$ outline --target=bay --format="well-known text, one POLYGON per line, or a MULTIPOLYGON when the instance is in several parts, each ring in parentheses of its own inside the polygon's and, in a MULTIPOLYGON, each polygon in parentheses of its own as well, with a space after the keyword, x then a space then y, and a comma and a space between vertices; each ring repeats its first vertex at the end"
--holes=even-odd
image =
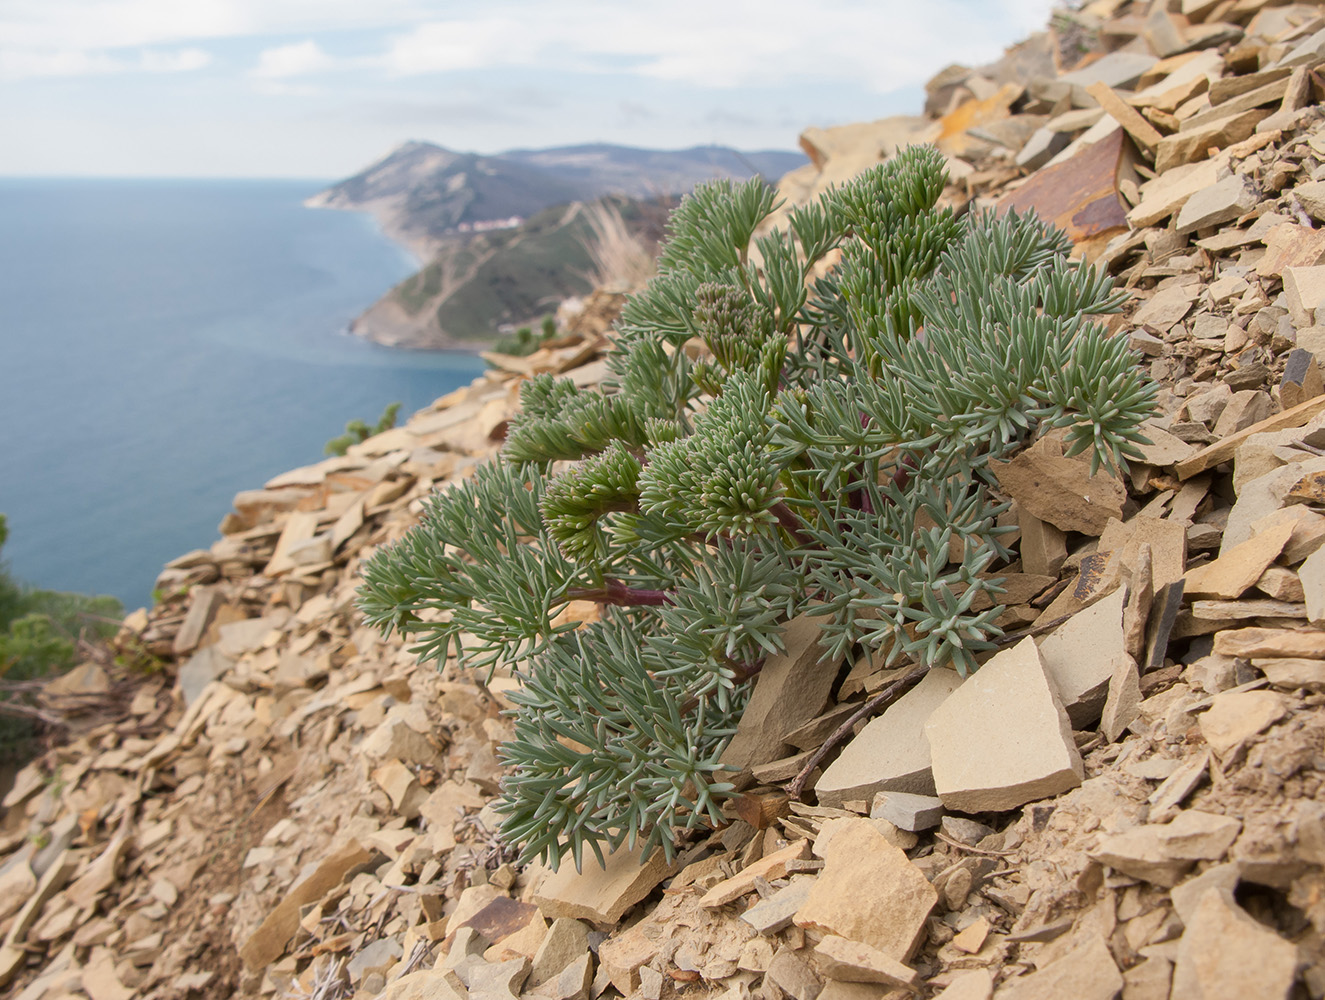
POLYGON ((153 582, 166 560, 211 543, 234 494, 291 468, 321 460, 324 444, 355 417, 373 423, 388 403, 402 402, 402 418, 481 373, 484 363, 470 354, 392 351, 349 335, 348 322, 417 265, 361 214, 304 209, 300 201, 325 184, 318 181, 0 179, 0 510, 9 518, 10 538, 2 553, 13 576, 40 587, 115 595, 131 608, 148 603, 153 582))

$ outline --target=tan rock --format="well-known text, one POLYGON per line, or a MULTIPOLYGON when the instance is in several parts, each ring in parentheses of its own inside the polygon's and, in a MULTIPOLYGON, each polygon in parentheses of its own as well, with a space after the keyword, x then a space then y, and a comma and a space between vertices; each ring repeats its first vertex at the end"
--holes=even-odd
POLYGON ((1100 722, 1100 732, 1111 742, 1116 742, 1127 728, 1139 717, 1142 698, 1137 662, 1130 656, 1116 663, 1114 672, 1110 679, 1100 722))
POLYGON ((1202 735, 1214 751, 1221 757, 1227 756, 1248 739, 1264 730, 1287 714, 1288 708, 1283 695, 1266 691, 1228 691, 1215 696, 1209 709, 1200 717, 1199 724, 1202 735))
POLYGON ((587 1000, 594 979, 593 956, 586 951, 567 966, 557 978, 555 988, 551 992, 553 1000, 587 1000))
POLYGON ((1282 524, 1270 528, 1227 550, 1212 562, 1189 571, 1185 577, 1185 596, 1236 599, 1253 586, 1271 564, 1277 559, 1293 533, 1293 524, 1282 524))
POLYGON ((1269 114, 1268 110, 1258 108, 1220 118, 1193 129, 1165 137, 1157 144, 1155 152, 1155 172, 1161 174, 1179 165, 1206 158, 1210 148, 1222 149, 1252 136, 1257 124, 1269 114))
POLYGON ((741 914, 740 919, 762 935, 773 935, 790 926, 795 915, 808 899, 814 880, 806 876, 795 876, 788 884, 776 890, 772 895, 762 899, 741 914))
POLYGON ((240 957, 248 969, 255 972, 265 967, 281 955, 299 927, 300 910, 340 884, 351 870, 368 862, 373 855, 356 840, 349 840, 327 857, 306 877, 290 888, 281 902, 272 910, 240 949, 240 957))
POLYGON ((535 990, 545 983, 558 979, 563 971, 578 959, 589 952, 588 926, 578 920, 562 917, 552 922, 534 957, 528 980, 528 989, 535 990))
POLYGON ((1171 285, 1158 291, 1143 303, 1132 317, 1132 322, 1139 326, 1149 328, 1160 334, 1165 333, 1183 318, 1191 308, 1199 294, 1199 286, 1194 284, 1186 285, 1171 285))
POLYGON ((377 996, 375 1000, 466 1000, 465 996, 452 985, 443 974, 435 970, 421 970, 407 974, 392 982, 377 996))
POLYGON ((369 761, 380 763, 393 760, 419 766, 438 766, 442 760, 439 750, 421 733, 411 727, 405 719, 394 715, 385 720, 366 737, 360 747, 360 751, 369 761))
POLYGON ((1254 434, 1276 431, 1303 426, 1320 413, 1325 412, 1325 395, 1311 399, 1292 408, 1271 416, 1224 439, 1207 446, 1190 458, 1177 463, 1175 470, 1180 479, 1186 479, 1234 457, 1238 447, 1254 434))
POLYGON ((1293 690, 1304 688, 1314 691, 1325 690, 1325 660, 1317 659, 1285 658, 1258 658, 1252 660, 1253 666, 1260 670, 1273 686, 1284 689, 1293 690))
POLYGON ((120 979, 116 969, 114 955, 108 948, 101 947, 94 949, 82 971, 82 987, 93 1000, 129 1000, 134 996, 136 991, 126 986, 120 979))
POLYGON ((1064 1000, 1068 997, 1078 1000, 1115 1000, 1123 987, 1123 979, 1103 938, 1092 934, 1088 940, 1057 960, 1050 963, 1032 974, 1005 982, 998 992, 999 1000, 1064 1000))
POLYGON ((792 1000, 816 1000, 823 987, 823 983, 806 962, 790 948, 784 947, 778 949, 765 974, 765 981, 776 985, 792 1000))
POLYGON ((1172 962, 1154 956, 1123 972, 1123 996, 1128 1000, 1169 1000, 1172 974, 1172 962))
POLYGON ((948 808, 968 812, 1001 811, 1078 786, 1083 778, 1083 765, 1071 735, 1071 725, 1053 687, 1034 641, 1028 638, 990 659, 932 714, 924 729, 930 743, 937 794, 948 808))
POLYGON ((1119 480, 1102 471, 1092 476, 1088 461, 1054 455, 1038 443, 1009 461, 991 463, 1001 486, 1017 503, 1020 508, 1064 531, 1077 531, 1096 536, 1102 532, 1111 517, 1121 519, 1125 489, 1119 480))
POLYGON ((809 858, 811 843, 807 840, 798 840, 784 848, 754 862, 732 877, 716 884, 701 898, 699 905, 712 908, 724 905, 754 890, 756 878, 770 880, 785 877, 788 871, 787 866, 790 861, 809 858))
POLYGON ((530 961, 526 956, 495 964, 486 963, 473 968, 470 973, 469 992, 470 1000, 517 1000, 530 969, 530 961))
POLYGON ((1111 678, 1127 657, 1122 626, 1126 590, 1120 587, 1111 594, 1077 613, 1067 622, 1039 642, 1040 657, 1073 727, 1081 730, 1099 719, 1105 702, 1111 678))
POLYGON ((988 970, 976 969, 957 974, 949 985, 936 995, 935 1000, 990 1000, 993 994, 993 979, 988 970))
POLYGON ((1137 228, 1153 225, 1181 209, 1190 198, 1199 192, 1216 184, 1221 179, 1220 172, 1227 173, 1227 164, 1220 160, 1205 160, 1201 162, 1175 167, 1140 186, 1140 201, 1128 213, 1128 223, 1137 228))
POLYGON ((1304 561, 1298 571, 1298 577, 1301 586, 1308 619, 1313 623, 1318 625, 1325 624, 1325 549, 1319 549, 1304 561))
POLYGON ((1182 577, 1185 569, 1187 550, 1187 537, 1185 528, 1181 521, 1138 514, 1125 522, 1110 519, 1100 537, 1099 551, 1115 550, 1120 552, 1122 569, 1133 574, 1139 565, 1140 546, 1147 545, 1151 548, 1151 579, 1154 587, 1159 588, 1182 577))
POLYGON ((921 871, 908 860, 904 852, 866 824, 858 824, 835 837, 829 846, 824 866, 805 904, 793 918, 798 926, 838 935, 870 946, 899 962, 908 961, 921 941, 928 916, 937 900, 937 892, 921 871))
POLYGON ((836 935, 827 935, 815 948, 814 955, 818 969, 826 977, 840 981, 872 983, 908 988, 916 985, 919 977, 914 970, 880 951, 865 944, 836 935))
POLYGON ((1295 327, 1300 328, 1310 327, 1314 324, 1316 308, 1325 298, 1325 265, 1285 267, 1282 274, 1285 295, 1290 314, 1295 327))
POLYGON ((823 651, 818 644, 823 619, 801 616, 786 624, 783 635, 786 652, 769 658, 760 672, 737 729, 722 757, 724 765, 739 770, 778 759, 790 749, 784 740, 788 734, 818 716, 823 711, 837 673, 832 665, 821 662, 823 651))
POLYGON ((1017 507, 1018 525, 1021 536, 1020 550, 1024 567, 1029 574, 1052 576, 1056 578, 1067 556, 1065 532, 1031 514, 1023 508, 1017 507))
POLYGON ((628 909, 647 895, 664 879, 674 872, 660 850, 654 850, 646 862, 639 849, 627 850, 623 847, 605 857, 607 867, 601 867, 591 855, 586 857, 583 874, 576 872, 573 864, 564 864, 538 886, 532 898, 546 917, 553 920, 564 917, 608 924, 616 923, 628 909))
POLYGON ((1211 888, 1201 899, 1179 944, 1172 986, 1172 1000, 1242 1000, 1253 996, 1267 1000, 1287 1000, 1295 980, 1298 960, 1296 947, 1244 912, 1227 889, 1211 888))
POLYGON ((931 795, 934 790, 928 743, 924 735, 924 724, 934 710, 962 683, 955 670, 931 669, 914 688, 867 725, 845 746, 837 759, 814 785, 819 805, 838 806, 849 800, 870 800, 879 791, 901 791, 931 795))

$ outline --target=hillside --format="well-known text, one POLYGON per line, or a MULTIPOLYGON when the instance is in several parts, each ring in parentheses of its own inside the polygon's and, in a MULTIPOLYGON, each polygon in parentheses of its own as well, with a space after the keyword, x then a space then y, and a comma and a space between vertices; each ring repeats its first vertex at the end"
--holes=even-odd
MULTIPOLYGON (((929 84, 926 114, 803 133, 812 164, 783 178, 779 194, 798 205, 915 142, 935 142, 948 158, 943 202, 958 212, 1027 210, 1062 224, 1075 247, 1131 296, 1108 329, 1131 344, 1160 388, 1141 458, 1122 479, 1067 455, 1052 433, 998 467, 1012 554, 999 623, 1011 641, 966 682, 938 669, 905 692, 909 668, 863 656, 822 678, 812 656, 784 655, 760 674, 742 730, 763 736, 750 787, 721 829, 692 838, 675 864, 619 850, 604 868, 517 866, 497 836, 498 744, 510 737, 513 676, 420 665, 400 641, 367 629, 353 602, 363 560, 410 529, 431 492, 463 482, 500 447, 526 375, 552 371, 587 387, 603 380, 607 296, 596 296, 558 343, 504 365, 339 458, 291 471, 237 497, 211 547, 180 555, 161 575, 162 603, 130 616, 116 646, 46 689, 40 705, 67 720, 65 738, 19 774, 0 815, 0 986, 23 1000, 287 998, 338 1000, 1311 1000, 1325 995, 1325 142, 1325 20, 1316 4, 1093 0, 991 68, 950 67, 929 84)), ((599 606, 573 601, 563 621, 593 620, 599 606)), ((815 629, 802 621, 793 654, 808 650, 815 629)))
POLYGON ((539 150, 518 150, 489 156, 454 152, 426 142, 407 142, 357 174, 308 199, 308 206, 372 211, 388 235, 412 249, 421 260, 431 259, 443 240, 455 235, 461 225, 530 217, 547 208, 615 193, 639 199, 686 192, 700 182, 717 177, 747 178, 758 172, 771 180, 798 166, 804 159, 796 153, 776 151, 744 153, 722 147, 699 147, 677 151, 646 150, 602 144, 539 150))
POLYGON ((353 323, 352 331, 387 346, 424 349, 489 347, 500 325, 530 323, 555 310, 560 301, 588 293, 594 286, 598 268, 591 249, 597 240, 594 227, 595 212, 606 210, 620 216, 625 230, 650 256, 655 250, 674 199, 637 200, 621 197, 607 197, 591 203, 574 202, 542 210, 518 226, 440 240, 430 261, 417 273, 391 290, 353 323))

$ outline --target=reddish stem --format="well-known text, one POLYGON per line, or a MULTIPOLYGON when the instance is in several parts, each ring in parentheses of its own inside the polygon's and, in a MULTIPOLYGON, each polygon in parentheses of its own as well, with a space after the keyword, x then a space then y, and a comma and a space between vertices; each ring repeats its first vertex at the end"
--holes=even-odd
POLYGON ((657 606, 672 603, 671 595, 667 591, 633 588, 619 580, 609 579, 602 588, 573 588, 568 591, 567 597, 572 600, 586 600, 606 604, 622 606, 657 606))

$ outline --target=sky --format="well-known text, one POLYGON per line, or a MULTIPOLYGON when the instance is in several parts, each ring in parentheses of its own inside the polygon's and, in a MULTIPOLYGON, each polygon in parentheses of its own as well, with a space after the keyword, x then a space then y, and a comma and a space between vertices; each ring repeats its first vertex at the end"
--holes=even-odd
POLYGON ((666 4, 600 0, 37 0, 0 0, 0 176, 339 177, 351 174, 405 140, 426 140, 457 150, 485 153, 601 141, 664 150, 714 143, 745 149, 794 149, 801 130, 920 112, 924 81, 952 61, 980 66, 1047 22, 1052 0, 670 0, 666 4))

